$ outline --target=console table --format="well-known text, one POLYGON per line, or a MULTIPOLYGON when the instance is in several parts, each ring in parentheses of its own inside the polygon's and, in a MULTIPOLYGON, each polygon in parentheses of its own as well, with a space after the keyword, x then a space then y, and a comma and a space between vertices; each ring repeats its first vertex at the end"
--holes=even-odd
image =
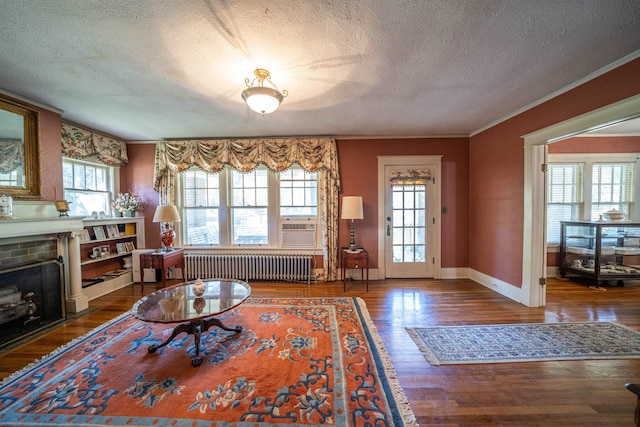
POLYGON ((186 276, 184 266, 184 248, 180 248, 169 251, 153 251, 141 254, 140 254, 141 282, 141 289, 144 294, 144 278, 143 269, 146 268, 160 269, 162 274, 162 288, 166 287, 166 277, 168 268, 173 267, 180 267, 183 276, 186 280, 186 276))
POLYGON ((369 277, 368 252, 364 249, 359 247, 359 252, 349 252, 347 248, 342 248, 341 253, 341 278, 343 282, 343 288, 346 292, 346 269, 361 269, 362 278, 364 279, 364 272, 366 269, 366 291, 368 292, 369 277))

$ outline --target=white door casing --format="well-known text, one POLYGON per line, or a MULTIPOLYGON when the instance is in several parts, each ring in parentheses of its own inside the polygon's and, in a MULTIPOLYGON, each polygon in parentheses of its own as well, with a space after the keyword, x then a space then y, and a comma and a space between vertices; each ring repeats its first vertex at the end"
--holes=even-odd
POLYGON ((426 277, 441 278, 441 162, 442 156, 378 156, 378 242, 378 277, 382 279, 388 277, 392 274, 396 277, 426 277), (393 273, 388 271, 387 260, 391 258, 390 247, 391 237, 387 235, 388 217, 392 217, 389 174, 391 169, 428 169, 433 179, 426 195, 428 199, 427 203, 428 211, 426 220, 428 227, 427 235, 429 241, 427 242, 428 258, 425 262, 429 262, 429 266, 419 263, 410 263, 399 271, 395 268, 393 273))

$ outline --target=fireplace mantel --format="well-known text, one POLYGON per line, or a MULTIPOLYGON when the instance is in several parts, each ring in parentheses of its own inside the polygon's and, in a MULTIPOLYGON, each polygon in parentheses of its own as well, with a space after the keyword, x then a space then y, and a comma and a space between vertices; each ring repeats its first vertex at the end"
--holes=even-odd
POLYGON ((82 217, 58 217, 54 218, 48 217, 42 218, 12 219, 0 220, 0 234, 1 238, 6 238, 32 236, 79 231, 83 229, 83 224, 82 217))

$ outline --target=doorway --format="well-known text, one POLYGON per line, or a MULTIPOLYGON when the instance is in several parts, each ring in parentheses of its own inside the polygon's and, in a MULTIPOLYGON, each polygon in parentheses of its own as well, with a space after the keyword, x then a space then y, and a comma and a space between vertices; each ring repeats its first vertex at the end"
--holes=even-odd
POLYGON ((521 288, 520 301, 530 307, 537 307, 544 306, 546 302, 546 290, 544 286, 540 286, 541 279, 546 279, 546 241, 545 237, 546 221, 546 209, 545 190, 546 182, 541 166, 546 162, 546 144, 598 128, 629 120, 640 116, 640 94, 632 97, 523 136, 524 140, 525 169, 524 196, 525 211, 523 226, 523 283, 521 288))
POLYGON ((440 172, 441 156, 379 156, 378 160, 379 172, 379 219, 380 219, 378 272, 379 278, 440 278, 440 172))

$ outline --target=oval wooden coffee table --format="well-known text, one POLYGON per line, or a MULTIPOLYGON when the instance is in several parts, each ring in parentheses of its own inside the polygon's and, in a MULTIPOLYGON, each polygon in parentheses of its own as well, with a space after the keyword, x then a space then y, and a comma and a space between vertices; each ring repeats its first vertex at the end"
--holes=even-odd
POLYGON ((241 332, 243 326, 227 327, 216 317, 225 312, 238 306, 248 298, 251 292, 250 286, 244 281, 232 279, 207 279, 200 282, 191 281, 158 290, 144 297, 134 304, 132 311, 133 316, 143 321, 159 323, 182 323, 175 327, 170 337, 162 343, 152 345, 147 349, 152 354, 158 349, 167 345, 179 334, 183 332, 194 335, 195 347, 195 354, 192 358, 192 366, 200 366, 204 360, 200 357, 200 340, 201 334, 207 331, 210 327, 215 326, 227 331, 241 332))

